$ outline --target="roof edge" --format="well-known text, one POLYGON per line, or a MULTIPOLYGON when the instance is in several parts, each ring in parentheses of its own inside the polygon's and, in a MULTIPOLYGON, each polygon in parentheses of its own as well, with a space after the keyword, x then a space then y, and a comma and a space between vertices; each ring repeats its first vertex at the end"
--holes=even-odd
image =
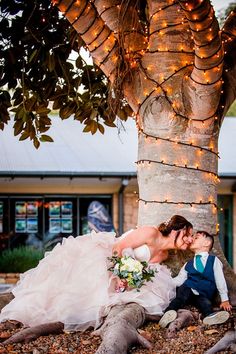
POLYGON ((8 171, 0 171, 0 178, 3 177, 18 178, 22 177, 27 178, 70 178, 89 177, 93 178, 100 177, 114 178, 115 177, 136 177, 138 173, 134 172, 65 172, 57 171, 59 172, 51 171, 19 171, 10 172, 8 171))

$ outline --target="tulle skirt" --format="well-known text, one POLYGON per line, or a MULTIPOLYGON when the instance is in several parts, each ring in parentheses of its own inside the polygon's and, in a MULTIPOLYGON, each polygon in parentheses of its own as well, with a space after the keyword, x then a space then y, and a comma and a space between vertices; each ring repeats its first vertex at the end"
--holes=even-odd
POLYGON ((119 293, 115 292, 111 273, 107 270, 109 262, 107 258, 111 256, 112 247, 115 241, 115 234, 110 232, 91 233, 91 234, 63 239, 62 244, 57 244, 52 251, 47 253, 36 268, 30 270, 21 275, 20 279, 13 291, 15 298, 3 308, 0 317, 0 322, 8 319, 17 320, 28 326, 33 326, 48 322, 62 322, 66 331, 84 330, 91 326, 95 328, 100 325, 103 317, 107 315, 111 306, 133 302, 143 306, 146 312, 150 314, 161 314, 175 295, 175 287, 169 270, 165 266, 158 264, 151 265, 157 269, 153 282, 147 282, 139 291, 135 289, 119 293))

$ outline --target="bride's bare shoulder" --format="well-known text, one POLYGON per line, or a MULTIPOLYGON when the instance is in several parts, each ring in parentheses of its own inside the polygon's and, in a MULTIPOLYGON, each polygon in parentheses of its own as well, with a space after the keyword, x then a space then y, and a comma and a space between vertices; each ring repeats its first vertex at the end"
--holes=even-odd
POLYGON ((151 225, 144 225, 137 228, 137 229, 143 232, 147 232, 151 234, 156 234, 158 231, 158 227, 151 225))

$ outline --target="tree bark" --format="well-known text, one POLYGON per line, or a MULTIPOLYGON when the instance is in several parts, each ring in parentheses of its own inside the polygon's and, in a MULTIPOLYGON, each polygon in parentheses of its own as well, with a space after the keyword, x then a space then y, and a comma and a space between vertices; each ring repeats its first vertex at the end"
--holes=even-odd
POLYGON ((205 354, 212 354, 225 350, 225 349, 228 350, 232 349, 233 352, 235 352, 236 346, 235 348, 236 338, 236 331, 228 331, 221 340, 218 341, 213 347, 208 350, 207 350, 205 354), (234 347, 231 346, 235 345, 234 346, 234 347))
POLYGON ((112 307, 101 328, 94 332, 94 335, 98 335, 102 337, 102 342, 96 353, 97 354, 126 354, 129 348, 136 343, 140 344, 146 348, 150 349, 152 344, 148 341, 137 332, 137 329, 143 324, 145 320, 145 315, 144 310, 140 305, 133 303, 123 305, 119 305, 112 307))
POLYGON ((46 323, 28 328, 22 330, 16 333, 2 343, 4 345, 6 345, 16 343, 26 342, 26 343, 36 339, 41 336, 44 336, 50 334, 58 334, 63 333, 63 329, 64 327, 63 323, 59 322, 55 322, 53 323, 46 323))
POLYGON ((6 306, 14 297, 12 293, 4 293, 0 294, 0 310, 1 312, 2 308, 6 306))

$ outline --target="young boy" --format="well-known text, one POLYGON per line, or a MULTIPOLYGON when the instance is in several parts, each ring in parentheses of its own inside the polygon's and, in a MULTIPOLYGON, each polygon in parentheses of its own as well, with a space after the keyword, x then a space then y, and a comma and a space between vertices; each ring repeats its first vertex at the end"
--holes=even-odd
POLYGON ((203 316, 203 324, 207 325, 211 325, 223 323, 229 318, 229 313, 226 311, 230 311, 232 307, 229 302, 227 287, 223 272, 223 267, 221 261, 215 256, 209 255, 209 251, 212 249, 214 241, 213 236, 204 231, 198 231, 195 235, 190 248, 194 253, 195 255, 193 259, 186 263, 180 271, 179 275, 173 279, 178 288, 176 298, 172 300, 170 304, 166 309, 164 314, 159 322, 160 326, 164 328, 177 317, 177 310, 184 308, 185 305, 190 304, 196 306, 203 316), (220 308, 224 310, 214 313, 213 314, 212 304, 212 300, 216 292, 218 290, 221 300, 220 308))

